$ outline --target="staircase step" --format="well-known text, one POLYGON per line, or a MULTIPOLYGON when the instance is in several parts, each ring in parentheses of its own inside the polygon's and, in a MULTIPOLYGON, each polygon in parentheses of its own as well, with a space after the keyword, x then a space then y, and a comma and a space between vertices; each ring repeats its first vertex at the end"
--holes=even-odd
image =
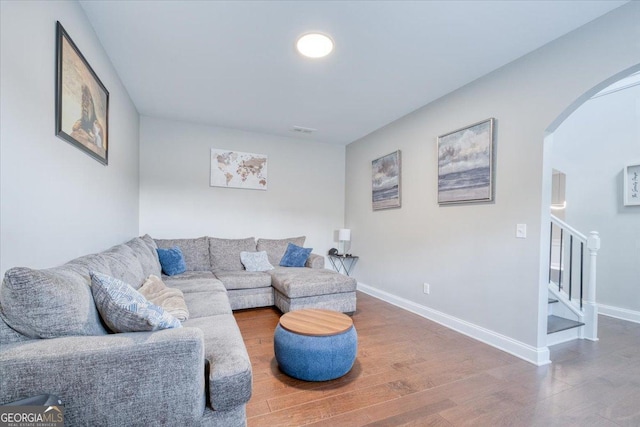
POLYGON ((560 317, 553 315, 548 316, 547 330, 547 334, 551 334, 557 332, 582 326, 584 325, 584 323, 560 317))
POLYGON ((548 303, 550 304, 559 302, 558 301, 558 299, 550 298, 548 298, 548 303))

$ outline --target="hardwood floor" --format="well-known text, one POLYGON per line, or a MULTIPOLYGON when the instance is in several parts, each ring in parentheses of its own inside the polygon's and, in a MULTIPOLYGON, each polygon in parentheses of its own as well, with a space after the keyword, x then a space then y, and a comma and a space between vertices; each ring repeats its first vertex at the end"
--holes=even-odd
POLYGON ((640 426, 640 325, 600 316, 599 343, 580 340, 551 347, 552 365, 538 367, 425 319, 362 293, 358 293, 358 311, 352 316, 358 335, 358 355, 353 369, 344 377, 328 382, 302 382, 279 372, 273 353, 273 333, 281 313, 273 307, 235 312, 252 362, 254 378, 253 395, 247 406, 248 426, 409 426, 640 426))

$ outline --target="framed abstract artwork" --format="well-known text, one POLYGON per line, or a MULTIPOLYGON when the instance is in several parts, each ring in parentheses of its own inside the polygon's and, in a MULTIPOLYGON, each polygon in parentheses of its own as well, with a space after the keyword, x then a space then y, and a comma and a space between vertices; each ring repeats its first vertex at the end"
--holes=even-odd
POLYGON ((57 21, 56 34, 56 53, 57 57, 56 82, 56 104, 55 108, 56 124, 56 136, 60 137, 88 154, 106 166, 108 162, 108 125, 109 93, 61 24, 57 21))
POLYGON ((482 202, 492 202, 494 197, 494 172, 493 168, 494 152, 494 119, 491 118, 438 137, 438 201, 439 205, 482 202))
POLYGON ((625 206, 640 206, 640 164, 633 165, 627 165, 624 170, 623 179, 624 203, 625 206))
POLYGON ((372 161, 372 206, 374 211, 378 210, 401 207, 401 153, 399 150, 381 157, 372 161))

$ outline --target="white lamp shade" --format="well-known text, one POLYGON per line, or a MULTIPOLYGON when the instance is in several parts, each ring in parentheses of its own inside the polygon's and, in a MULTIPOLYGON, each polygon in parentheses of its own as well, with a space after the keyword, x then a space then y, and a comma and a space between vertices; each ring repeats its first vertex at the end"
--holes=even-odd
POLYGON ((351 235, 351 230, 349 229, 341 229, 340 228, 338 238, 339 236, 339 241, 350 241, 351 235))

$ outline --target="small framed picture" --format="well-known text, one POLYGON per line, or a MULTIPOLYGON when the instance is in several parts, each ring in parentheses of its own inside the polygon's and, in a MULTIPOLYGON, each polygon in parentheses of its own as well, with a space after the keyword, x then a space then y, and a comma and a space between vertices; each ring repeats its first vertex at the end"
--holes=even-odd
POLYGON ((56 124, 56 136, 70 143, 105 165, 108 165, 108 123, 109 93, 61 24, 57 21, 56 34, 57 65, 56 76, 56 104, 55 108, 56 124))
POLYGON ((397 208, 401 208, 401 153, 398 149, 397 151, 381 157, 372 161, 372 206, 374 211, 384 209, 397 208))
POLYGON ((492 202, 494 197, 494 172, 493 168, 494 158, 494 119, 491 118, 438 137, 438 201, 439 205, 484 202, 492 202))
POLYGON ((627 165, 624 170, 623 180, 624 202, 624 206, 640 206, 640 164, 633 165, 627 165))

